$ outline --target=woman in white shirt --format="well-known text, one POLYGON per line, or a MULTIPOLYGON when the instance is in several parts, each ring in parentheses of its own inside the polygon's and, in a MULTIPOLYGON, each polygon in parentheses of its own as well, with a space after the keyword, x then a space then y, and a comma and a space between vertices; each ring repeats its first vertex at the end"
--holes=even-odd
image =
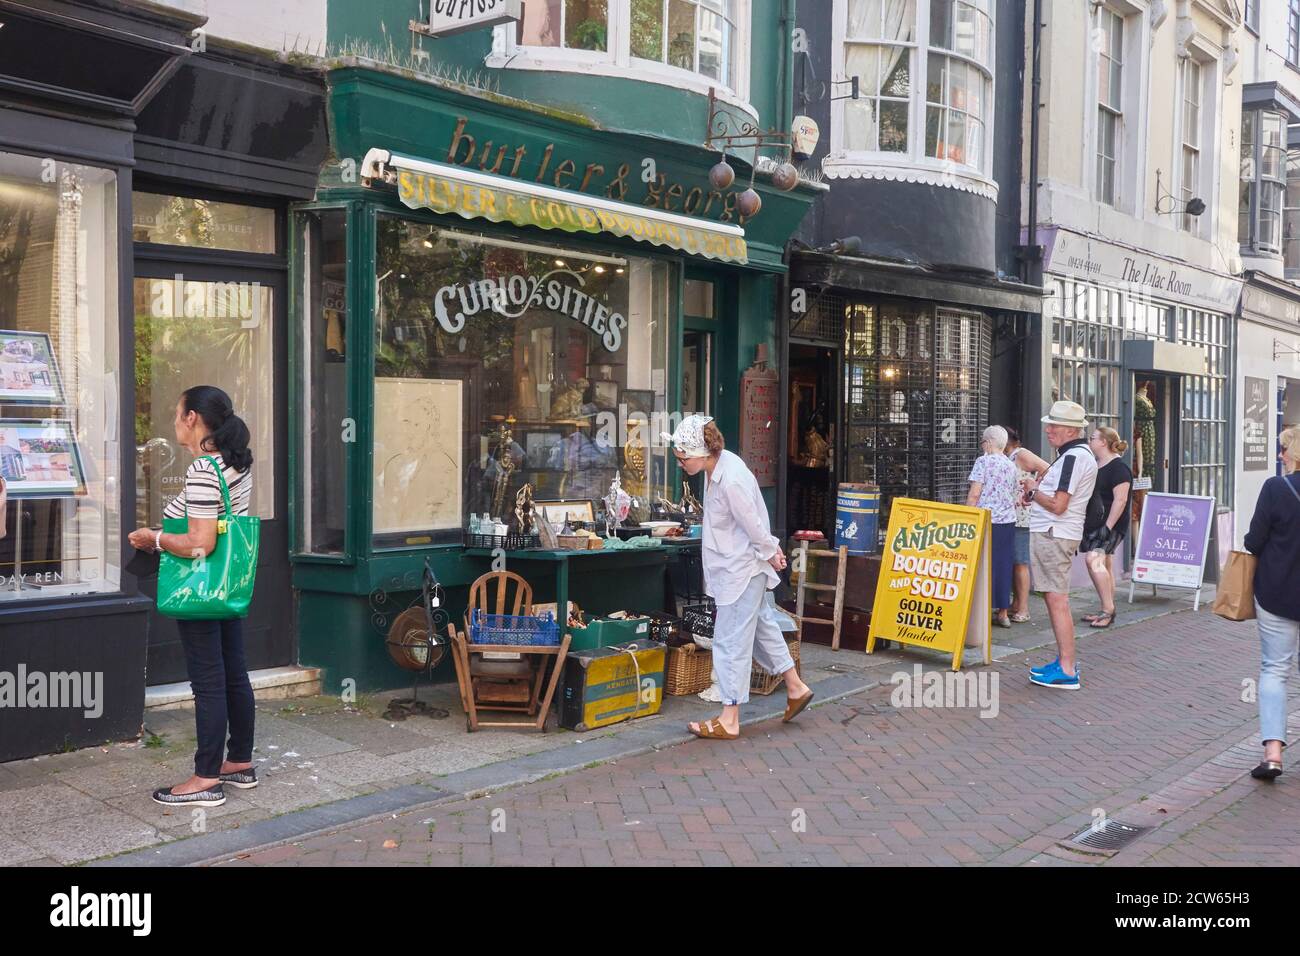
POLYGON ((723 437, 709 416, 693 415, 686 417, 672 434, 662 433, 664 440, 674 446, 674 454, 686 475, 705 474, 702 560, 706 592, 716 603, 712 653, 724 710, 718 718, 688 725, 691 733, 706 739, 736 739, 739 735, 739 706, 748 701, 751 664, 754 659, 767 670, 784 678, 788 700, 783 722, 790 722, 813 698, 813 691, 801 680, 781 632, 775 613, 765 600, 765 592, 776 587, 787 562, 777 540, 770 532, 768 513, 755 477, 738 456, 725 450, 723 437))

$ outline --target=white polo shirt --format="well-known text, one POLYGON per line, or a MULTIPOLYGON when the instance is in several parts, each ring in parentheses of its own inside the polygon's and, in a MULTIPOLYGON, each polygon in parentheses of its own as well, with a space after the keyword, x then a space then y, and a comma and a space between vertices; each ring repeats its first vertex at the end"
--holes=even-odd
POLYGON ((1096 460, 1085 439, 1080 438, 1066 444, 1058 450, 1058 456, 1041 480, 1038 490, 1048 497, 1053 497, 1058 490, 1067 491, 1071 496, 1065 512, 1059 516, 1053 514, 1035 500, 1030 507, 1030 532, 1052 532, 1054 537, 1063 540, 1078 541, 1082 539, 1088 504, 1094 489, 1097 473, 1096 460))

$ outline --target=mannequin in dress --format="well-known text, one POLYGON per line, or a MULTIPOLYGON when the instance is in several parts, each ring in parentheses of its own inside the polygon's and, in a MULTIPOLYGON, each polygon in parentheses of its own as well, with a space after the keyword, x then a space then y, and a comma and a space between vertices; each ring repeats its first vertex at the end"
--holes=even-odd
POLYGON ((1144 477, 1154 477, 1156 465, 1156 443, 1155 430, 1156 409, 1149 396, 1150 382, 1142 382, 1139 387, 1134 399, 1134 474, 1144 477))

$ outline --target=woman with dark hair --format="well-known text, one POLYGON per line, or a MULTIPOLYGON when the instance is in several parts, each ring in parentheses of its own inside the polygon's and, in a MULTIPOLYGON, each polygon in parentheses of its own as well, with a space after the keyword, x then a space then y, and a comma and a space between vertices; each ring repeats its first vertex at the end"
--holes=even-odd
MULTIPOLYGON (((246 668, 241 619, 223 620, 177 620, 196 706, 197 749, 194 775, 182 784, 154 791, 153 799, 160 804, 212 807, 225 803, 223 783, 245 790, 258 786, 252 763, 255 712, 254 697, 246 668)), ((187 534, 174 534, 140 527, 129 536, 130 543, 139 550, 161 552, 192 559, 207 557, 216 547, 218 519, 224 508, 218 467, 227 487, 233 515, 248 515, 252 487, 250 433, 246 424, 235 414, 230 397, 218 387, 202 385, 185 390, 177 404, 174 425, 177 442, 197 457, 186 470, 184 490, 164 507, 164 518, 189 517, 187 534)))

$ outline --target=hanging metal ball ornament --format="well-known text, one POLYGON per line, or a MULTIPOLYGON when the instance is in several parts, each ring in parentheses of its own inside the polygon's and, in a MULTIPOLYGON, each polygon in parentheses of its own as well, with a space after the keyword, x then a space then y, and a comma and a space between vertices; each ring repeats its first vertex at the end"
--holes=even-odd
POLYGON ((792 190, 798 184, 798 171, 794 165, 788 162, 777 165, 772 174, 773 184, 782 191, 792 190))
POLYGON ((752 187, 739 194, 736 201, 736 207, 742 215, 748 218, 752 217, 758 213, 761 207, 761 197, 752 187))
POLYGON ((727 189, 735 180, 735 170, 723 160, 713 166, 709 172, 709 180, 712 187, 718 190, 727 189))

